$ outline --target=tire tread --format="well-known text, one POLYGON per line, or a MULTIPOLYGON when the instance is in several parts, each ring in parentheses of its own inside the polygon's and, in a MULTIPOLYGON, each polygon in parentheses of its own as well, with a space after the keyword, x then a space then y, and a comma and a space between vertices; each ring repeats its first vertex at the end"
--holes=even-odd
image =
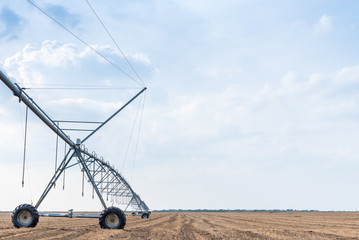
POLYGON ((36 208, 29 204, 22 204, 18 206, 13 210, 11 218, 13 224, 16 228, 20 228, 24 227, 17 221, 17 216, 21 210, 28 210, 31 214, 34 220, 33 221, 27 228, 32 228, 36 226, 39 220, 39 216, 38 212, 36 208))

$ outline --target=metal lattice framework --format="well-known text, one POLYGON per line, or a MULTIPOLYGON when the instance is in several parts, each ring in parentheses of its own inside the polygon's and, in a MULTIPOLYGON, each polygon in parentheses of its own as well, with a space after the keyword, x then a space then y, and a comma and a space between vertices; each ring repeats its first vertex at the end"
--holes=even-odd
POLYGON ((104 198, 107 200, 111 199, 114 202, 127 205, 124 211, 129 210, 139 212, 148 212, 149 210, 148 206, 142 200, 139 195, 135 193, 130 185, 109 162, 105 162, 102 158, 98 158, 95 152, 89 153, 84 145, 80 145, 80 149, 72 148, 68 151, 65 157, 57 169, 55 174, 48 185, 35 207, 38 207, 64 171, 69 168, 79 165, 81 167, 81 171, 87 176, 88 181, 92 183, 93 187, 92 197, 96 191, 104 208, 107 208, 104 198), (77 158, 77 162, 70 164, 73 158, 77 158))
POLYGON ((74 166, 80 166, 81 170, 93 187, 93 197, 96 192, 105 210, 107 207, 104 197, 108 200, 109 196, 114 201, 127 205, 125 211, 128 209, 133 211, 149 213, 149 208, 141 198, 133 190, 129 184, 121 174, 112 166, 102 158, 98 158, 95 152, 90 153, 85 147, 84 142, 100 129, 135 99, 143 93, 146 89, 145 87, 140 91, 104 122, 96 122, 100 125, 96 129, 92 130, 89 135, 82 140, 77 139, 76 143, 71 140, 59 126, 59 121, 55 121, 50 118, 34 101, 23 89, 9 79, 4 72, 0 70, 0 78, 9 89, 34 113, 59 137, 69 145, 69 149, 64 158, 56 169, 54 174, 35 206, 36 210, 38 208, 61 175, 65 170, 74 166))

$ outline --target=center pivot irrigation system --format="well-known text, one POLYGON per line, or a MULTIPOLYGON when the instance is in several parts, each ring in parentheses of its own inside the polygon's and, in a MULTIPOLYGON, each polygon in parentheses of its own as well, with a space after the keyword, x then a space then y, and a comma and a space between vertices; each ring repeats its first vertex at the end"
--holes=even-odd
POLYGON ((17 97, 53 131, 69 146, 64 158, 56 169, 54 174, 35 206, 28 204, 24 204, 20 205, 13 211, 12 218, 13 225, 18 228, 25 227, 35 227, 39 220, 39 216, 58 217, 64 217, 99 218, 99 223, 101 228, 116 229, 123 229, 126 223, 126 217, 125 212, 131 208, 131 215, 138 215, 144 218, 148 218, 151 212, 145 203, 133 190, 127 181, 123 178, 119 172, 112 167, 109 163, 104 161, 102 157, 98 158, 95 152, 90 153, 83 143, 107 123, 128 105, 145 91, 145 87, 135 95, 125 104, 106 120, 98 123, 98 127, 91 132, 88 136, 83 139, 77 139, 75 144, 64 132, 64 129, 60 128, 58 123, 51 119, 34 101, 22 88, 8 78, 4 72, 0 70, 0 78, 3 82, 13 93, 17 97), (70 209, 68 213, 39 213, 37 210, 49 192, 63 172, 67 169, 79 165, 81 169, 88 179, 102 204, 104 209, 101 214, 74 214, 70 209), (116 199, 125 199, 129 202, 123 212, 120 208, 113 206, 109 207, 105 204, 104 196, 116 199))

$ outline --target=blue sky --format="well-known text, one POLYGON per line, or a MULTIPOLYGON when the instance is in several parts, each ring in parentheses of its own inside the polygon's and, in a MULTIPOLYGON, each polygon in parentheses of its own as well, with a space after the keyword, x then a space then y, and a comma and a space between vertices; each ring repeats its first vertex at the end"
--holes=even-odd
MULTIPOLYGON (((356 147, 359 111, 359 60, 356 54, 359 50, 359 3, 355 1, 206 1, 90 1, 148 88, 137 157, 126 160, 123 174, 152 209, 185 208, 308 209, 331 210, 357 210, 359 197, 356 188, 359 151, 356 147)), ((57 84, 110 85, 132 87, 141 87, 100 58, 85 46, 25 1, 8 1, 0 2, 0 64, 20 84, 57 84)), ((3 155, 0 161, 0 168, 7 173, 0 176, 0 191, 9 193, 2 206, 4 210, 10 210, 21 203, 36 201, 52 173, 54 161, 55 136, 34 116, 30 116, 29 127, 28 170, 25 189, 20 188, 24 109, 4 85, 0 86, 0 149, 3 155)), ((137 90, 97 92, 28 90, 30 95, 54 118, 103 120, 137 90)), ((72 31, 127 72, 133 74, 119 52, 84 1, 38 1, 36 3, 72 31)), ((122 167, 129 135, 139 102, 137 101, 118 118, 88 143, 88 147, 118 167, 122 167)), ((90 194, 81 199, 81 176, 75 168, 64 192, 59 189, 53 191, 41 208, 64 210, 71 208, 81 210, 100 209, 98 201, 90 199, 90 194)))

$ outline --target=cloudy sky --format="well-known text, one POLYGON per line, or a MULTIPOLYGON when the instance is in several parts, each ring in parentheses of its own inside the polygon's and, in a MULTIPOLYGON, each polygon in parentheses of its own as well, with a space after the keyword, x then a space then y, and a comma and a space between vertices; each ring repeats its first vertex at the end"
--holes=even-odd
MULTIPOLYGON (((359 195, 357 188, 359 165, 358 133, 359 121, 359 1, 340 1, 312 0, 298 1, 231 0, 197 1, 182 0, 118 1, 111 0, 89 1, 147 87, 146 95, 138 99, 86 144, 90 151, 94 151, 118 168, 151 209, 187 208, 260 209, 286 209, 359 210, 359 195), (138 135, 139 118, 134 120, 144 101, 144 108, 141 129, 138 135), (139 135, 137 156, 134 150, 139 135), (132 128, 135 132, 130 140, 132 128)), ((36 4, 97 51, 120 67, 130 78, 114 67, 26 1, 3 0, 0 4, 0 65, 14 80, 23 86, 33 87, 67 85, 114 86, 123 87, 110 90, 81 90, 28 89, 28 93, 54 119, 103 121, 142 87, 115 44, 111 40, 85 1, 36 0, 36 4)), ((25 188, 21 188, 22 160, 25 109, 4 85, 0 84, 0 169, 1 210, 11 210, 21 203, 36 202, 54 170, 56 136, 33 115, 29 114, 29 126, 25 188)), ((85 197, 81 198, 81 172, 75 168, 66 175, 65 191, 60 182, 39 209, 66 210, 96 210, 101 208, 99 201, 91 199, 91 187, 85 189, 85 197)), ((61 143, 59 158, 64 150, 61 143)), ((73 132, 71 136, 74 140, 78 136, 73 132)))

